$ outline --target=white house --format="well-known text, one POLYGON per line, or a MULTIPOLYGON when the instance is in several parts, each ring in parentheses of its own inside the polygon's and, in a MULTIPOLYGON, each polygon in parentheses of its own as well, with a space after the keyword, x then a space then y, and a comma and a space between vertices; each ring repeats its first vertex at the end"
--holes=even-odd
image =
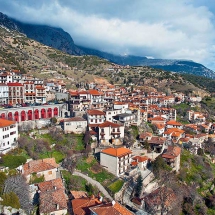
POLYGON ((118 114, 115 118, 120 121, 120 122, 124 124, 124 126, 130 126, 132 123, 136 123, 136 118, 135 114, 123 113, 122 114, 118 114))
POLYGON ((166 127, 167 129, 172 128, 174 128, 183 129, 183 125, 181 123, 174 120, 171 120, 166 123, 166 127))
POLYGON ((147 165, 148 164, 150 159, 146 156, 136 156, 132 158, 133 161, 131 163, 132 166, 136 166, 140 168, 141 169, 146 169, 147 165))
POLYGON ((106 116, 106 120, 112 122, 113 122, 113 117, 119 114, 124 113, 124 110, 122 109, 109 109, 111 110, 106 110, 105 112, 106 116))
POLYGON ((103 111, 97 110, 88 110, 87 113, 87 118, 89 127, 96 127, 100 124, 104 123, 105 119, 105 113, 103 111))
POLYGON ((119 124, 114 123, 107 121, 105 121, 105 122, 99 125, 99 143, 103 145, 112 145, 110 144, 116 145, 120 145, 122 144, 122 140, 124 137, 124 126, 119 124))
POLYGON ((132 151, 129 149, 125 148, 121 147, 123 148, 109 148, 105 149, 100 152, 100 163, 103 167, 107 168, 108 171, 119 177, 121 175, 125 173, 130 165, 131 161, 132 161, 131 157, 132 151))
POLYGON ((121 109, 125 110, 128 109, 128 103, 117 101, 115 101, 114 104, 114 109, 120 109, 121 111, 121 109))
POLYGON ((0 83, 0 105, 3 104, 7 104, 8 102, 8 96, 9 90, 7 85, 6 84, 0 83))
POLYGON ((64 126, 63 126, 65 134, 66 133, 78 133, 76 134, 84 133, 86 131, 87 125, 87 120, 86 120, 81 117, 74 117, 72 118, 68 118, 64 120, 64 126))
POLYGON ((10 121, 5 119, 1 119, 0 117, 0 153, 6 154, 14 145, 15 147, 15 142, 17 141, 18 137, 18 127, 16 122, 14 121, 10 121))

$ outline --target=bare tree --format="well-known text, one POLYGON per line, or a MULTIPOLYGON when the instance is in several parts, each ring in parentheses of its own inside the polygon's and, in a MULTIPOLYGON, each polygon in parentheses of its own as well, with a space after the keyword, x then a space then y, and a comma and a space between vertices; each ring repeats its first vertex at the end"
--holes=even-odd
POLYGON ((33 209, 33 205, 30 202, 29 191, 29 187, 24 176, 20 175, 15 175, 6 179, 4 184, 4 188, 3 192, 6 193, 14 192, 18 197, 20 202, 21 208, 25 210, 26 212, 26 213, 30 214, 33 209))
POLYGON ((66 169, 71 173, 73 173, 74 170, 76 166, 76 160, 74 158, 70 157, 66 157, 63 161, 62 163, 62 167, 66 169))

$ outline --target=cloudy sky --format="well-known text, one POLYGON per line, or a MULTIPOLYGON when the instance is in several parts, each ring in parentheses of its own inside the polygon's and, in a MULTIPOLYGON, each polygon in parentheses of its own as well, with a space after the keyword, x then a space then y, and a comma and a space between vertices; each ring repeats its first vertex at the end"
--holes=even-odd
POLYGON ((62 28, 69 33, 70 33, 76 44, 109 52, 122 55, 129 54, 143 56, 151 56, 155 58, 174 59, 189 59, 203 64, 215 70, 215 7, 214 0, 35 0, 0 0, 0 11, 20 21, 41 24, 45 24, 62 28))

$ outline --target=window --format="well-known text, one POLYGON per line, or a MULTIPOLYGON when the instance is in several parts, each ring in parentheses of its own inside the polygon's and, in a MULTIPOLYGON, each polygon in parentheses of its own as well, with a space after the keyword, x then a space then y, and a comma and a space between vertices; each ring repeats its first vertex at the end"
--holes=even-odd
POLYGON ((51 175, 52 173, 52 171, 49 171, 48 174, 51 175))

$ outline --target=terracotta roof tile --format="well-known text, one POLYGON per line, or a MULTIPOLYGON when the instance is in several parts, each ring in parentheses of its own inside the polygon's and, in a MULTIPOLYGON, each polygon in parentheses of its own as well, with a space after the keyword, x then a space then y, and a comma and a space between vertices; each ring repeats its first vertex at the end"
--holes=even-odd
POLYGON ((182 126, 182 124, 174 120, 171 120, 167 122, 166 125, 173 125, 178 126, 182 126))
POLYGON ((92 110, 88 110, 87 113, 90 115, 105 115, 105 113, 103 111, 91 109, 92 110))
POLYGON ((121 147, 122 148, 108 148, 101 151, 101 153, 104 153, 112 156, 119 157, 124 156, 128 154, 130 154, 133 152, 129 149, 125 148, 121 147))
POLYGON ((56 163, 55 158, 45 158, 47 159, 35 160, 34 160, 24 164, 23 167, 24 175, 28 175, 34 173, 36 173, 48 170, 54 169, 60 166, 56 163))
POLYGON ((163 158, 176 158, 181 152, 181 148, 176 146, 168 146, 167 151, 164 153, 162 155, 163 158))
POLYGON ((136 156, 131 159, 135 160, 140 163, 141 162, 143 162, 150 159, 146 156, 136 156))
POLYGON ((72 206, 74 215, 87 215, 91 214, 89 208, 89 207, 94 206, 101 204, 101 202, 96 198, 79 198, 77 199, 73 199, 72 202, 72 206))
POLYGON ((114 201, 114 203, 110 203, 99 205, 100 206, 91 207, 90 210, 98 215, 133 215, 133 213, 131 212, 126 208, 117 202, 114 201))
POLYGON ((120 127, 120 125, 118 124, 107 121, 105 121, 105 122, 99 125, 98 127, 102 127, 100 128, 107 127, 115 127, 113 128, 117 127, 120 127))
POLYGON ((40 203, 39 208, 41 213, 50 213, 56 211, 63 210, 67 210, 67 198, 65 193, 65 189, 61 179, 59 178, 60 179, 56 179, 44 182, 39 183, 38 185, 40 192, 40 203))
POLYGON ((6 127, 12 125, 17 123, 14 121, 7 120, 5 119, 1 119, 0 117, 0 128, 6 127))

